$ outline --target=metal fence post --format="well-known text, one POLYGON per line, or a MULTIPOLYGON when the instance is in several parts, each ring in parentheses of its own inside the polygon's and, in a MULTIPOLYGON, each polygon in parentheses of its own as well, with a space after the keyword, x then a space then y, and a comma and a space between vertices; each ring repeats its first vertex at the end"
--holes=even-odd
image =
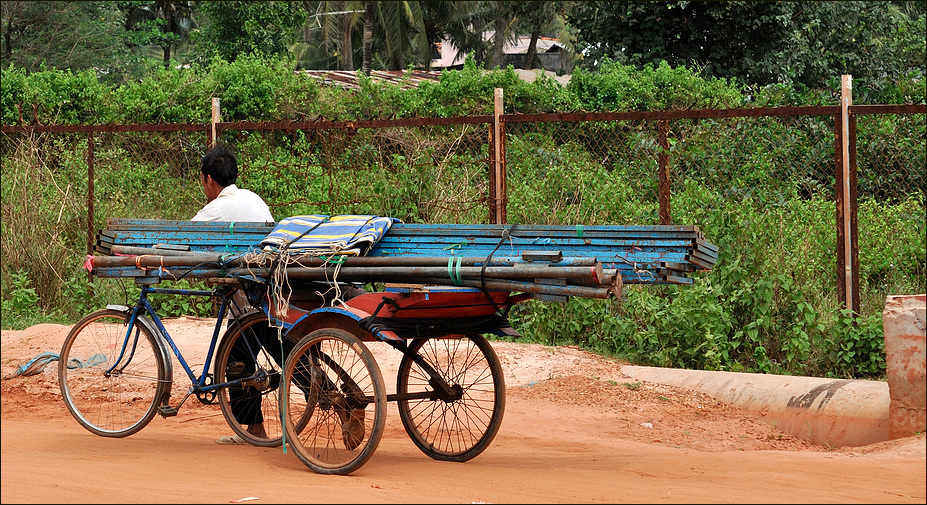
MULTIPOLYGON (((88 131, 87 164, 88 175, 87 198, 87 254, 93 254, 94 240, 94 225, 95 217, 94 208, 95 188, 94 184, 95 178, 95 154, 94 131, 88 131)), ((92 281, 93 275, 91 271, 88 271, 88 281, 92 281)))

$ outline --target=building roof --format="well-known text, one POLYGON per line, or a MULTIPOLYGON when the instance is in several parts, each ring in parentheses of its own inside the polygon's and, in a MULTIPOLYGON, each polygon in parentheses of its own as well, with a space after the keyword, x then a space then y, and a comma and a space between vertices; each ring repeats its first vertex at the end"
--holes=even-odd
MULTIPOLYGON (((438 44, 439 58, 431 60, 431 67, 437 69, 448 68, 463 64, 464 60, 464 55, 459 54, 456 45, 450 40, 446 38, 438 44)), ((522 54, 526 54, 531 40, 531 36, 520 36, 514 41, 506 41, 503 47, 503 54, 507 55, 522 54)), ((536 50, 537 54, 559 51, 564 48, 558 39, 547 37, 539 37, 537 41, 536 50)), ((483 33, 483 39, 489 41, 494 34, 494 31, 488 31, 483 33)))

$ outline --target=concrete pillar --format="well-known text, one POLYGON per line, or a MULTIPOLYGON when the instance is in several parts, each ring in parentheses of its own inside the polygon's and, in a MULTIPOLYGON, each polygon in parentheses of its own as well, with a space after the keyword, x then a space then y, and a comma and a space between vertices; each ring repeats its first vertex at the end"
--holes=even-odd
POLYGON ((927 336, 927 295, 888 296, 883 313, 883 324, 886 358, 886 372, 890 396, 889 419, 889 435, 891 439, 902 438, 927 430, 927 360, 925 356, 927 336))

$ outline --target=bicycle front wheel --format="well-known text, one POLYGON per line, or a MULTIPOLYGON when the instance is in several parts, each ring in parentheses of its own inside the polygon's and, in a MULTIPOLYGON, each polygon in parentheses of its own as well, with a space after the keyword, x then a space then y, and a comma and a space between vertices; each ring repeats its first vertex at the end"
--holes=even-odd
POLYGON ((217 391, 221 411, 233 431, 252 445, 267 447, 279 446, 283 437, 278 404, 279 398, 278 392, 286 350, 293 346, 284 338, 282 344, 278 337, 278 330, 270 325, 264 313, 254 313, 241 318, 238 322, 232 321, 217 349, 215 367, 215 384, 235 381, 240 381, 217 391), (266 437, 257 436, 248 431, 248 426, 262 423, 266 437))
POLYGON ((498 358, 488 341, 480 335, 475 334, 454 338, 415 339, 409 348, 410 353, 403 356, 397 372, 397 391, 398 395, 434 392, 433 379, 425 370, 414 362, 409 355, 418 354, 460 397, 453 401, 444 401, 435 394, 428 398, 399 400, 397 404, 404 428, 417 447, 428 456, 436 460, 460 462, 467 461, 479 455, 492 441, 501 425, 505 406, 505 388, 502 368, 498 358))
POLYGON ((287 358, 280 390, 280 402, 283 410, 285 440, 301 461, 315 472, 325 474, 348 474, 363 465, 372 455, 380 441, 385 426, 386 394, 382 375, 371 353, 357 337, 343 330, 332 328, 325 328, 313 332, 299 341, 287 358))
POLYGON ((123 437, 136 433, 148 424, 155 415, 170 380, 156 338, 146 326, 137 321, 127 339, 128 313, 111 309, 104 309, 90 314, 77 323, 70 331, 63 345, 59 359, 58 376, 62 397, 69 411, 82 426, 96 435, 108 437, 123 437))

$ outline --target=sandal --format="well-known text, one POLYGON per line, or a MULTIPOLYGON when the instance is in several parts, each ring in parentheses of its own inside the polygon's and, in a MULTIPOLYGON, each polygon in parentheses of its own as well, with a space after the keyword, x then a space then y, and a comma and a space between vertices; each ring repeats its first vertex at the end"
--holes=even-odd
POLYGON ((358 447, 364 439, 365 433, 365 409, 351 409, 347 408, 347 402, 344 396, 338 393, 330 393, 332 405, 341 423, 342 433, 342 440, 345 446, 348 450, 352 450, 358 447))

